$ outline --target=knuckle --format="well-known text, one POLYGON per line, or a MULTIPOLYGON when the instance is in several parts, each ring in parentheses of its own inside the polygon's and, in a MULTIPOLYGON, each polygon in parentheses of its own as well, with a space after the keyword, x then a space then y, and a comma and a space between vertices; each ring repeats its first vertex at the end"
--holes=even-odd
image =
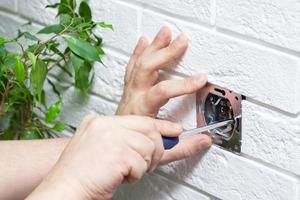
POLYGON ((138 67, 142 70, 148 70, 149 69, 149 65, 147 61, 144 59, 138 59, 136 63, 138 67))
MULTIPOLYGON (((147 150, 148 154, 150 155, 154 152, 156 148, 154 143, 152 141, 148 141, 147 150)), ((151 160, 151 156, 150 157, 151 160)))
POLYGON ((184 89, 187 91, 193 91, 194 87, 194 82, 192 78, 187 78, 183 80, 184 89))

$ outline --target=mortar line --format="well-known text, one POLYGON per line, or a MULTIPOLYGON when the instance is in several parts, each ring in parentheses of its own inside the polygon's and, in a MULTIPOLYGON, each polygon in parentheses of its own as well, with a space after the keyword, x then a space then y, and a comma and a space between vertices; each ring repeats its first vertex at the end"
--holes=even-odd
MULTIPOLYGON (((107 102, 112 104, 114 105, 118 105, 118 102, 115 100, 114 100, 102 95, 95 92, 91 89, 89 92, 89 94, 98 98, 100 98, 107 102)), ((49 74, 49 76, 55 80, 55 81, 59 81, 53 74, 49 74)), ((67 83, 69 83, 73 86, 75 86, 74 83, 70 82, 67 83)))
MULTIPOLYGON (((168 19, 172 21, 177 21, 181 23, 187 24, 189 26, 196 27, 202 29, 204 29, 213 33, 219 34, 222 36, 226 36, 233 40, 245 43, 249 45, 254 46, 257 48, 265 48, 269 51, 274 51, 274 52, 283 54, 287 56, 296 57, 298 60, 300 57, 300 52, 298 51, 287 48, 261 40, 248 36, 229 30, 218 27, 215 25, 206 24, 206 23, 192 19, 188 17, 179 16, 179 15, 172 13, 141 2, 131 1, 125 4, 134 4, 146 8, 143 10, 152 12, 157 15, 161 16, 166 19, 168 19)), ((113 1, 123 3, 124 5, 124 2, 120 0, 113 0, 113 1)), ((216 13, 211 14, 216 17, 216 13)), ((216 19, 215 17, 215 21, 216 23, 216 19)), ((213 18, 212 15, 211 18, 213 18)))
MULTIPOLYGON (((248 99, 249 101, 256 104, 261 105, 275 111, 294 118, 300 115, 300 111, 297 113, 296 114, 290 113, 286 111, 280 109, 273 106, 271 106, 262 102, 249 98, 248 99)), ((29 20, 28 18, 24 16, 14 12, 10 10, 8 10, 4 8, 0 8, 0 12, 1 10, 3 14, 7 14, 11 17, 16 19, 16 17, 22 20, 25 20, 21 17, 23 17, 28 20, 29 20), (17 14, 17 16, 16 16, 12 14, 17 14)), ((127 56, 127 57, 131 55, 130 54, 112 46, 106 46, 110 49, 114 51, 119 53, 119 54, 127 56)), ((174 74, 185 77, 187 76, 182 73, 179 72, 174 74)), ((43 25, 42 23, 31 20, 35 23, 39 25, 43 25)), ((118 2, 121 0, 113 0, 118 2)), ((180 21, 182 21, 181 18, 180 21)), ((279 51, 281 52, 280 49, 279 51)), ((236 34, 235 32, 234 34, 236 34)), ((240 35, 239 33, 238 35, 240 35)), ((289 53, 288 55, 290 55, 289 53)))
POLYGON ((273 44, 269 42, 255 38, 250 36, 244 35, 240 33, 234 32, 234 31, 219 27, 216 27, 216 32, 217 32, 221 34, 226 35, 230 37, 234 38, 238 40, 247 41, 245 42, 255 44, 257 45, 265 48, 270 49, 274 51, 280 52, 287 55, 292 56, 293 56, 299 59, 300 55, 300 52, 295 50, 290 49, 285 47, 280 46, 276 44, 273 44))
POLYGON ((131 5, 135 5, 139 7, 144 9, 144 11, 151 11, 157 14, 159 14, 170 18, 175 19, 179 21, 184 21, 184 23, 188 23, 190 24, 197 25, 201 24, 202 26, 207 28, 212 29, 212 26, 208 23, 203 22, 198 20, 191 17, 180 16, 180 15, 172 13, 163 9, 161 9, 146 3, 140 2, 133 0, 130 1, 125 3, 124 1, 120 0, 110 0, 112 1, 124 4, 131 5), (182 19, 183 18, 185 19, 182 19))
MULTIPOLYGON (((291 118, 298 118, 300 115, 300 113, 299 112, 295 113, 292 113, 281 109, 271 105, 265 103, 258 100, 254 99, 250 97, 246 97, 246 101, 250 102, 256 105, 266 108, 270 110, 291 118)), ((169 68, 166 68, 161 71, 164 71, 171 75, 173 75, 183 78, 185 78, 189 76, 181 72, 175 71, 174 70, 169 68)))
POLYGON ((280 173, 292 178, 297 179, 300 183, 300 175, 298 175, 290 171, 288 171, 288 170, 277 166, 262 160, 263 159, 256 158, 250 155, 243 153, 242 153, 239 155, 246 159, 253 161, 270 169, 271 170, 273 170, 277 172, 278 173, 280 173))
POLYGON ((270 110, 278 113, 289 117, 291 118, 295 118, 299 117, 299 113, 293 113, 286 111, 274 106, 268 104, 246 96, 246 101, 250 102, 256 105, 266 108, 270 110))
POLYGON ((128 61, 130 57, 130 55, 119 50, 119 49, 106 45, 108 46, 104 46, 104 48, 103 48, 106 54, 104 56, 110 55, 116 57, 120 58, 121 59, 126 60, 128 61))
MULTIPOLYGON (((203 22, 188 18, 189 17, 183 17, 155 7, 148 5, 144 3, 135 1, 125 2, 121 0, 111 0, 125 5, 133 6, 137 8, 143 9, 143 12, 148 10, 153 12, 158 15, 162 16, 162 17, 171 19, 171 21, 178 21, 182 23, 188 24, 190 26, 194 26, 198 28, 206 30, 210 32, 219 34, 222 36, 227 36, 233 40, 248 44, 253 46, 253 45, 257 48, 261 48, 261 47, 265 48, 270 51, 275 51, 273 52, 284 54, 284 55, 294 57, 298 59, 300 58, 300 52, 277 45, 251 37, 240 34, 233 31, 210 25, 203 22)), ((23 15, 18 12, 15 12, 4 8, 0 8, 0 10, 4 11, 7 13, 14 14, 18 16, 24 20, 25 19, 33 22, 38 25, 45 26, 47 25, 34 19, 30 19, 29 17, 23 15)))
POLYGON ((45 24, 34 19, 32 19, 28 17, 21 14, 17 11, 16 12, 2 7, 0 7, 0 12, 7 15, 12 18, 16 19, 17 18, 24 21, 29 21, 37 25, 43 26, 47 26, 47 24, 45 24))
POLYGON ((108 44, 104 44, 104 48, 117 53, 118 54, 122 55, 126 57, 130 57, 131 55, 131 53, 129 53, 117 47, 112 46, 108 44))
POLYGON ((174 183, 181 185, 193 190, 210 198, 213 198, 215 200, 221 200, 221 199, 207 192, 200 189, 195 186, 180 180, 179 179, 164 172, 158 169, 154 172, 154 173, 158 175, 162 176, 166 178, 174 183))

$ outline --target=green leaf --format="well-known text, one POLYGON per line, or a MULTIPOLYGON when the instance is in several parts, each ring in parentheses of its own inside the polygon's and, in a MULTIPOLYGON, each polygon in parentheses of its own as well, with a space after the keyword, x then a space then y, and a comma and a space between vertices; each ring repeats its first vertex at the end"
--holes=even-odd
POLYGON ((97 41, 96 40, 95 46, 101 46, 103 41, 103 39, 102 38, 97 36, 97 35, 94 34, 94 38, 95 37, 97 41))
POLYGON ((13 67, 15 63, 15 61, 19 55, 15 53, 9 53, 5 55, 5 59, 2 61, 4 61, 3 63, 3 67, 7 69, 13 67))
POLYGON ((57 47, 59 46, 55 44, 49 44, 48 47, 48 49, 55 53, 63 58, 65 58, 65 56, 57 47))
POLYGON ((60 99, 60 100, 56 102, 52 105, 50 106, 46 112, 46 116, 45 120, 48 124, 53 122, 58 116, 60 114, 62 103, 62 99, 60 99))
POLYGON ((103 49, 101 47, 97 46, 96 48, 98 52, 101 56, 105 55, 105 53, 103 49))
POLYGON ((28 32, 21 32, 19 29, 18 34, 18 38, 21 38, 23 36, 27 39, 34 41, 39 41, 39 39, 35 36, 28 32))
POLYGON ((75 87, 79 89, 84 93, 87 94, 89 88, 91 84, 90 77, 90 72, 92 68, 92 65, 88 62, 85 61, 81 67, 78 70, 75 74, 75 87))
POLYGON ((87 2, 86 1, 82 1, 79 8, 79 12, 80 16, 84 18, 87 21, 91 21, 92 17, 91 9, 90 8, 87 2))
POLYGON ((74 54, 72 52, 71 56, 71 60, 75 73, 78 72, 78 71, 83 64, 84 62, 84 60, 83 60, 74 54))
POLYGON ((58 131, 63 131, 66 127, 66 125, 60 122, 56 123, 51 129, 51 130, 58 131))
POLYGON ((46 6, 45 8, 58 8, 60 5, 60 3, 54 3, 56 4, 51 4, 46 6))
POLYGON ((8 53, 6 49, 4 44, 0 44, 0 57, 2 57, 6 55, 8 53))
POLYGON ((65 27, 69 26, 72 22, 72 17, 68 14, 61 14, 60 17, 60 25, 64 26, 65 27))
POLYGON ((29 52, 27 53, 29 60, 30 58, 30 60, 32 64, 33 68, 35 67, 37 58, 36 57, 33 53, 29 52))
POLYGON ((63 26, 59 24, 57 24, 53 25, 47 26, 42 29, 37 33, 40 34, 50 34, 52 33, 57 34, 61 33, 64 29, 64 27, 63 26))
POLYGON ((4 44, 6 42, 5 38, 1 37, 0 38, 0 45, 4 44))
POLYGON ((65 14, 69 14, 72 15, 73 13, 73 11, 76 7, 76 1, 70 0, 61 0, 60 4, 58 8, 58 13, 57 15, 65 14))
POLYGON ((25 69, 23 64, 20 59, 16 59, 14 66, 14 73, 17 80, 17 81, 22 82, 24 81, 25 77, 25 69))
POLYGON ((14 136, 13 131, 9 130, 5 130, 7 131, 4 131, 4 133, 0 135, 0 140, 13 140, 14 138, 14 136))
POLYGON ((43 138, 40 133, 36 130, 25 130, 21 132, 19 136, 19 139, 22 140, 28 140, 41 139, 43 138))
POLYGON ((71 37, 67 39, 68 48, 69 47, 72 51, 72 52, 81 57, 89 61, 89 62, 100 61, 100 58, 97 49, 89 43, 80 39, 74 38, 75 37, 71 37))
POLYGON ((113 32, 114 30, 113 25, 108 23, 102 22, 100 22, 99 25, 100 27, 112 30, 113 32))
POLYGON ((59 97, 61 96, 60 93, 56 87, 55 83, 54 82, 53 83, 51 79, 47 78, 48 83, 52 86, 52 89, 55 94, 59 97))
POLYGON ((35 67, 32 68, 30 78, 31 90, 32 88, 33 95, 37 95, 38 96, 38 100, 41 101, 42 99, 42 94, 44 83, 47 73, 47 67, 45 63, 41 60, 38 59, 36 62, 35 67))

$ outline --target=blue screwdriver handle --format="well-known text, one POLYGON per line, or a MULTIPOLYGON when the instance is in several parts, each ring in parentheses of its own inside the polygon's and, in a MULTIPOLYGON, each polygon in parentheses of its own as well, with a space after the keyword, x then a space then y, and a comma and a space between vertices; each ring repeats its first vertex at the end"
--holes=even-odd
POLYGON ((170 137, 162 136, 164 148, 166 150, 168 150, 172 148, 176 145, 177 145, 179 141, 179 137, 170 137))

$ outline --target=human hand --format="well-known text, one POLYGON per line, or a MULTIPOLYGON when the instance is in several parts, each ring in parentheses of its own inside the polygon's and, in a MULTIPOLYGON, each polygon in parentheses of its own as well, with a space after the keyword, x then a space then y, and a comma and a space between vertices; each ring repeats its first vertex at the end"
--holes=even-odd
POLYGON ((154 170, 162 158, 164 151, 161 136, 178 136, 182 131, 181 125, 166 121, 154 119, 149 117, 129 116, 117 116, 107 117, 95 115, 89 115, 83 120, 76 133, 65 149, 57 163, 48 176, 42 183, 28 198, 29 200, 40 199, 98 199, 102 200, 111 198, 118 185, 125 182, 131 183, 140 179, 145 172, 154 170))
MULTIPOLYGON (((170 29, 166 27, 162 27, 160 31, 156 36, 153 42, 150 45, 145 37, 141 37, 128 64, 125 76, 125 85, 123 97, 119 104, 116 114, 119 115, 126 115, 130 114, 154 117, 156 117, 160 108, 168 102, 170 98, 176 97, 182 95, 192 93, 200 89, 205 86, 207 82, 207 78, 205 74, 195 75, 182 80, 167 80, 159 82, 159 70, 167 66, 176 59, 183 55, 188 45, 188 40, 186 36, 182 34, 178 36, 175 40, 171 42, 171 33, 170 29)), ((212 142, 210 137, 204 134, 201 134, 189 137, 182 140, 174 147, 170 150, 165 151, 160 163, 161 164, 165 164, 180 159, 192 156, 201 152, 209 147, 212 142)))
POLYGON ((152 43, 150 45, 145 37, 141 37, 128 64, 125 76, 125 84, 124 93, 118 107, 116 114, 119 115, 126 115, 131 114, 154 117, 156 116, 160 108, 168 102, 170 98, 192 93, 198 90, 206 85, 207 81, 206 75, 203 74, 192 76, 182 80, 167 80, 159 82, 159 70, 166 67, 176 59, 183 55, 188 45, 188 38, 183 34, 179 35, 175 40, 171 42, 171 33, 170 29, 166 27, 162 27, 152 43))

